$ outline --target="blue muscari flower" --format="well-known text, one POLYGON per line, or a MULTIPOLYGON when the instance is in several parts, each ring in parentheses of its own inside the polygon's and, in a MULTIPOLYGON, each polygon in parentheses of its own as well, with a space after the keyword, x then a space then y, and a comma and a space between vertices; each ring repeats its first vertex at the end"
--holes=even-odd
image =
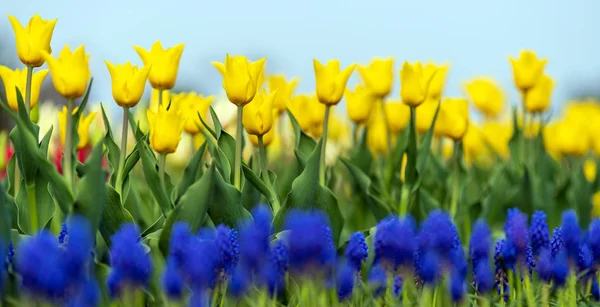
POLYGON ((449 285, 450 289, 451 297, 454 303, 456 303, 460 302, 463 298, 466 290, 465 289, 465 280, 463 276, 459 273, 455 271, 453 271, 450 275, 450 283, 449 285))
POLYGON ((598 264, 600 263, 600 219, 596 218, 594 218, 591 223, 589 229, 589 246, 593 256, 595 263, 598 264))
MULTIPOLYGON (((578 272, 580 273, 584 271, 588 270, 592 270, 593 260, 593 256, 591 251, 588 245, 586 244, 581 244, 579 250, 577 260, 577 264, 578 272)), ((586 277, 591 275, 593 275, 589 273, 592 271, 588 271, 587 276, 586 277)))
POLYGON ((432 285, 436 283, 438 276, 440 263, 437 254, 432 251, 427 251, 422 255, 421 264, 421 268, 420 270, 421 274, 420 276, 425 284, 432 285))
POLYGON ((461 246, 457 231, 448 213, 440 210, 433 210, 422 224, 421 233, 419 236, 419 247, 420 247, 426 250, 430 249, 434 249, 438 254, 441 259, 449 259, 451 252, 457 249, 461 246))
POLYGON ((271 251, 272 259, 277 268, 279 273, 283 275, 288 271, 289 265, 289 252, 287 247, 282 240, 279 240, 274 243, 271 251))
POLYGON ((216 229, 215 238, 215 243, 219 249, 221 261, 220 266, 224 272, 229 273, 234 269, 237 264, 239 257, 239 246, 237 238, 237 231, 228 227, 223 225, 219 225, 216 229))
POLYGON ((553 259, 563 248, 563 238, 562 231, 560 227, 556 227, 553 231, 553 235, 552 236, 550 245, 551 249, 551 255, 553 259))
POLYGON ((22 279, 22 285, 25 291, 36 297, 44 299, 55 300, 64 297, 68 279, 63 269, 62 264, 63 255, 59 247, 58 242, 55 236, 46 230, 42 230, 36 235, 21 242, 18 248, 16 260, 16 268, 22 279))
POLYGON ((284 287, 284 274, 281 274, 275 262, 269 260, 266 264, 261 267, 261 271, 259 273, 259 284, 265 286, 270 296, 277 295, 284 287))
POLYGON ((387 274, 385 269, 380 265, 376 265, 371 268, 371 271, 368 276, 368 282, 372 290, 372 294, 376 297, 382 295, 385 291, 387 287, 387 274))
POLYGON ((553 273, 553 263, 551 251, 547 248, 542 248, 540 252, 539 258, 537 264, 537 269, 538 275, 541 280, 546 283, 550 283, 552 279, 553 273))
POLYGON ((581 230, 578 223, 578 219, 575 210, 568 210, 562 213, 562 223, 561 228, 563 237, 563 241, 565 249, 567 253, 568 258, 572 260, 576 260, 578 255, 581 238, 581 230))
MULTIPOLYGON (((134 224, 129 223, 124 225, 111 237, 112 245, 110 251, 110 257, 111 271, 107 282, 111 292, 111 296, 116 297, 120 296, 120 289, 124 286, 134 287, 145 286, 151 277, 153 268, 151 258, 144 247, 140 242, 140 233, 138 229, 134 224)), ((71 234, 70 242, 73 234, 71 234)))
POLYGON ((86 269, 92 260, 92 253, 94 245, 94 235, 92 232, 90 223, 84 217, 74 215, 69 218, 68 223, 68 229, 70 229, 70 233, 66 242, 66 251, 64 254, 63 259, 65 266, 65 272, 71 283, 77 283, 86 278, 86 269))
POLYGON ((494 257, 495 273, 495 283, 497 287, 497 291, 499 294, 503 292, 504 294, 504 300, 507 301, 509 296, 509 291, 510 289, 508 283, 508 278, 506 268, 503 263, 502 254, 507 241, 504 239, 499 239, 495 245, 494 257))
POLYGON ((171 232, 171 237, 169 243, 169 251, 170 255, 174 258, 174 263, 178 266, 183 260, 184 254, 190 241, 192 240, 192 236, 191 231, 188 224, 183 222, 178 222, 173 225, 171 232))
POLYGON ((473 272, 473 282, 476 289, 479 293, 486 293, 490 291, 494 285, 494 277, 490 266, 489 261, 479 261, 473 272))
POLYGON ((415 235, 415 221, 411 216, 407 216, 400 220, 397 217, 391 216, 381 221, 377 226, 374 240, 375 250, 375 263, 382 263, 386 268, 394 270, 399 266, 410 266, 414 261, 415 252, 417 245, 415 235))
POLYGON ((463 248, 456 250, 451 254, 451 271, 456 273, 460 275, 463 279, 466 279, 468 272, 468 263, 465 257, 465 255, 462 249, 463 248))
POLYGON ((167 263, 165 271, 163 273, 161 281, 165 294, 170 298, 174 299, 178 299, 182 297, 184 283, 182 278, 178 270, 178 266, 174 257, 168 256, 167 263))
POLYGON ((514 255, 509 255, 516 257, 517 261, 520 258, 525 257, 526 249, 529 242, 529 239, 527 223, 527 216, 515 208, 509 209, 505 226, 504 228, 506 236, 506 241, 511 243, 504 246, 509 247, 515 251, 507 251, 510 253, 514 253, 514 255))
POLYGON ((198 238, 189 241, 186 251, 185 250, 183 257, 183 261, 181 264, 181 273, 185 281, 193 289, 203 290, 214 287, 219 276, 219 267, 221 263, 220 252, 218 247, 213 240, 205 240, 198 238))
POLYGON ((549 247, 550 241, 550 235, 548 225, 546 219, 546 214, 544 211, 538 210, 532 216, 531 224, 529 229, 530 239, 532 250, 534 256, 538 256, 541 249, 549 247))
POLYGON ((472 264, 473 269, 475 269, 480 261, 488 262, 490 254, 491 245, 492 245, 491 231, 487 223, 482 220, 478 220, 475 224, 471 235, 469 247, 469 252, 472 264))
POLYGON ((362 262, 368 257, 368 246, 366 242, 364 234, 361 232, 354 232, 351 236, 345 250, 345 257, 354 270, 359 272, 362 266, 362 262))
POLYGON ((553 280, 557 286, 561 286, 565 284, 567 277, 569 273, 569 268, 568 257, 566 251, 562 251, 554 257, 553 268, 553 280))
POLYGON ((253 220, 244 221, 240 227, 239 239, 240 261, 244 267, 252 272, 256 272, 260 271, 261 265, 267 260, 270 255, 270 240, 272 215, 270 210, 267 206, 263 205, 254 208, 252 212, 253 220))
POLYGON ((7 268, 11 265, 13 265, 13 260, 15 252, 14 251, 14 246, 11 240, 9 243, 6 260, 5 263, 5 269, 9 269, 7 268))
POLYGON ((68 302, 67 307, 93 307, 99 305, 101 293, 100 292, 100 288, 97 282, 93 279, 88 279, 83 285, 72 299, 68 302))
POLYGON ((228 281, 228 286, 227 290, 233 297, 238 298, 242 297, 246 292, 250 284, 250 278, 246 270, 238 266, 233 272, 231 276, 228 281))
POLYGON ((285 229, 289 230, 287 238, 287 245, 289 249, 290 261, 290 268, 301 274, 307 274, 316 273, 315 268, 319 271, 325 270, 325 275, 329 270, 333 269, 336 253, 335 247, 333 243, 332 236, 327 217, 323 212, 317 211, 309 212, 291 211, 286 218, 285 229))
POLYGON ((592 294, 594 298, 596 301, 600 301, 600 290, 598 284, 598 280, 595 278, 593 278, 592 281, 592 294))
POLYGON ((61 244, 65 243, 67 238, 68 232, 67 224, 63 222, 61 230, 59 234, 58 240, 59 244, 61 244))
POLYGON ((404 279, 399 275, 398 274, 394 276, 393 287, 393 295, 401 299, 401 292, 402 294, 404 279))
POLYGON ((339 300, 342 301, 352 296, 354 285, 355 285, 356 273, 355 267, 349 263, 345 263, 339 267, 336 273, 336 287, 339 300))

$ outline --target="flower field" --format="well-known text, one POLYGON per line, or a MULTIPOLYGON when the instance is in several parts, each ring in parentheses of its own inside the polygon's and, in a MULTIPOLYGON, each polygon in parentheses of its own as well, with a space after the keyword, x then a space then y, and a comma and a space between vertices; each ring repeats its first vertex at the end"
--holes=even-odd
POLYGON ((105 62, 111 77, 113 102, 88 103, 93 77, 85 47, 49 48, 57 19, 47 21, 36 15, 26 24, 9 15, 15 38, 15 46, 22 67, 0 66, 6 97, 0 97, 0 108, 16 123, 10 131, 0 131, 0 254, 6 257, 0 272, 0 306, 569 306, 600 306, 600 174, 600 102, 591 99, 563 102, 561 112, 549 114, 555 80, 544 71, 549 60, 527 49, 508 59, 521 100, 510 104, 504 89, 491 77, 479 77, 464 81, 464 97, 445 97, 444 90, 450 65, 375 58, 371 63, 342 65, 338 60, 314 61, 314 93, 296 93, 297 79, 266 71, 268 60, 228 54, 211 65, 222 75, 223 98, 175 90, 183 44, 165 47, 158 41, 149 47, 135 46, 139 64, 105 62), (63 99, 58 107, 40 97, 41 84, 48 78, 63 99), (353 88, 346 85, 353 73, 362 81, 353 88), (109 106, 121 115, 112 119, 109 106), (148 82, 152 95, 143 97, 148 82), (399 93, 391 91, 395 83, 400 85, 399 93))

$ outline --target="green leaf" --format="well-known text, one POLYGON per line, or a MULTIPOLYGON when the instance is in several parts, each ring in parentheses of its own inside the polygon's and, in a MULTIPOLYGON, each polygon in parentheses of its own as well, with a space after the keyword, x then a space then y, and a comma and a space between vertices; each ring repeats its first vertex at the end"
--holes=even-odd
POLYGON ((224 180, 220 173, 214 171, 214 194, 208 210, 208 213, 215 225, 224 224, 230 227, 237 227, 239 221, 252 217, 251 215, 243 206, 241 202, 241 192, 232 185, 224 181, 224 180))
MULTIPOLYGON (((356 147, 356 150, 352 152, 351 156, 351 160, 352 164, 356 165, 363 173, 368 173, 372 166, 373 158, 371 153, 368 147, 367 141, 368 137, 367 134, 368 128, 366 127, 362 130, 362 134, 356 147)), ((404 148, 399 155, 401 159, 404 148)))
POLYGON ((306 163, 306 167, 298 177, 293 182, 291 191, 287 195, 284 205, 277 213, 274 220, 275 229, 282 229, 284 218, 286 213, 293 209, 308 210, 316 209, 321 210, 327 214, 330 220, 335 243, 338 244, 344 222, 339 208, 337 199, 331 190, 318 184, 318 173, 320 161, 320 153, 322 142, 319 141, 313 151, 306 163))
POLYGON ((518 120, 518 116, 517 109, 515 106, 513 109, 513 134, 509 142, 510 157, 513 167, 520 165, 522 161, 522 152, 524 144, 525 136, 524 138, 523 130, 519 127, 518 120))
POLYGON ((5 189, 4 184, 0 181, 0 237, 2 250, 0 252, 4 255, 6 254, 6 250, 8 247, 8 243, 10 239, 10 233, 12 220, 9 207, 13 207, 9 200, 7 192, 5 189))
POLYGON ((6 165, 6 172, 7 176, 6 181, 6 188, 8 195, 15 195, 14 189, 15 187, 15 175, 16 159, 16 155, 13 154, 12 156, 6 165))
POLYGON ((121 225, 134 222, 133 218, 129 212, 122 206, 120 196, 111 185, 105 185, 105 206, 103 211, 102 209, 102 216, 98 230, 99 230, 103 238, 109 247, 111 244, 111 236, 118 231, 121 225))
POLYGON ((199 179, 202 174, 202 167, 203 159, 207 144, 205 141, 192 157, 190 161, 186 167, 185 166, 184 172, 178 183, 177 187, 174 191, 177 193, 173 203, 177 203, 179 199, 186 191, 191 185, 199 179))
POLYGON ((260 179, 256 173, 246 165, 244 164, 243 163, 242 168, 244 175, 248 181, 249 182, 263 195, 269 200, 270 199, 274 196, 262 179, 260 179))
POLYGON ((376 192, 373 187, 372 182, 368 175, 363 172, 360 168, 348 160, 344 158, 340 158, 340 160, 346 167, 350 173, 351 177, 355 183, 359 188, 360 194, 364 200, 368 203, 370 209, 378 221, 387 217, 391 213, 390 206, 386 204, 376 192))
POLYGON ((106 131, 103 141, 107 149, 107 158, 110 168, 110 184, 114 186, 116 183, 116 174, 119 163, 120 155, 120 149, 116 143, 115 143, 110 124, 108 117, 102 103, 101 106, 101 110, 106 131))
POLYGON ((94 233, 98 228, 102 217, 105 204, 105 196, 106 174, 102 167, 102 143, 98 143, 93 149, 85 164, 86 173, 76 186, 76 193, 75 202, 73 208, 74 213, 86 217, 91 224, 94 233))
MULTIPOLYGON (((202 124, 211 135, 216 139, 217 139, 217 135, 215 130, 206 123, 204 119, 200 114, 198 111, 198 114, 197 114, 202 124)), ((213 108, 211 107, 210 107, 211 109, 213 108)), ((212 117, 212 112, 211 115, 212 117)), ((219 125, 220 127, 220 122, 219 125)), ((220 131, 219 132, 220 134, 220 131)))
POLYGON ((302 167, 304 167, 304 163, 309 157, 313 151, 316 145, 315 140, 310 137, 303 132, 300 126, 290 110, 287 108, 287 114, 291 121, 295 136, 295 149, 296 155, 301 161, 302 167))
POLYGON ((417 171, 419 174, 424 172, 428 161, 432 146, 431 147, 433 136, 433 132, 440 108, 440 104, 439 102, 431 125, 427 132, 424 136, 418 150, 417 163, 417 171))
MULTIPOLYGON (((173 206, 167 192, 163 188, 161 184, 157 169, 156 158, 146 142, 138 140, 137 147, 141 157, 144 174, 146 181, 162 211, 166 213, 170 212, 173 206)), ((167 176, 165 173, 165 183, 167 180, 167 176)))
MULTIPOLYGON (((265 199, 269 200, 273 195, 271 195, 270 191, 264 183, 259 177, 256 172, 260 170, 254 170, 250 169, 246 163, 242 161, 242 170, 246 179, 244 182, 242 189, 242 204, 246 210, 250 211, 259 203, 261 199, 261 195, 265 195, 265 199)), ((258 168, 252 157, 249 163, 254 168, 258 168)))
POLYGON ((236 140, 230 135, 226 131, 222 131, 218 140, 218 149, 223 152, 228 162, 231 169, 234 170, 231 174, 230 178, 226 178, 228 182, 233 182, 234 171, 240 171, 235 169, 235 154, 236 140))
MULTIPOLYGON (((219 119, 217 115, 212 106, 209 107, 209 112, 211 116, 213 123, 215 127, 213 136, 218 140, 219 139, 220 139, 223 128, 219 119)), ((207 125, 204 126, 208 129, 209 129, 209 126, 207 125)))
POLYGON ((216 162, 216 166, 217 168, 224 178, 230 179, 232 175, 232 170, 233 166, 229 162, 227 157, 223 151, 210 140, 207 140, 208 147, 212 157, 216 162))
POLYGON ((409 132, 407 146, 406 148, 407 162, 405 170, 405 183, 410 186, 414 184, 417 180, 418 175, 417 162, 417 145, 416 118, 416 107, 410 106, 410 115, 409 132))
POLYGON ((35 176, 37 172, 37 167, 34 159, 30 159, 29 157, 39 150, 37 141, 37 137, 34 138, 32 133, 24 129, 22 125, 17 124, 17 126, 10 132, 10 138, 13 143, 15 151, 16 161, 22 176, 25 182, 32 183, 35 181, 35 176))
POLYGON ((421 221, 425 219, 431 211, 442 208, 441 205, 437 199, 428 191, 424 188, 420 188, 417 195, 418 201, 419 206, 411 206, 410 210, 412 215, 418 220, 416 221, 421 221))
POLYGON ((49 144, 51 140, 53 129, 53 127, 50 127, 50 128, 44 136, 39 145, 40 150, 44 155, 48 155, 48 152, 49 144))
MULTIPOLYGON (((206 213, 213 200, 215 193, 215 174, 219 174, 215 170, 215 164, 211 165, 198 181, 192 184, 181 198, 174 210, 169 215, 161 232, 159 244, 161 250, 165 256, 168 255, 169 242, 172 227, 176 222, 181 221, 187 222, 193 232, 197 232, 206 219, 206 213)), ((226 207, 225 203, 218 206, 226 207)))

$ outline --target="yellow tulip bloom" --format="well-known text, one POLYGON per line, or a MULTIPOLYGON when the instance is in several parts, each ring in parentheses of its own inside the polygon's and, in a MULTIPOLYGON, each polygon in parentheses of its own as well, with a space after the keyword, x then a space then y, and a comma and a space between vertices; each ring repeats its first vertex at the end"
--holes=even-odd
POLYGON ((363 82, 369 91, 378 97, 382 98, 386 96, 390 93, 393 84, 394 72, 393 66, 395 61, 391 58, 385 59, 375 58, 370 64, 369 66, 358 65, 358 71, 363 82))
POLYGON ((253 100, 245 106, 245 109, 243 115, 243 124, 245 129, 248 134, 257 135, 263 135, 270 131, 273 125, 273 100, 277 94, 277 90, 268 94, 263 89, 261 92, 257 93, 253 100))
POLYGON ((543 135, 544 143, 548 152, 555 153, 562 156, 582 156, 586 154, 590 148, 590 141, 585 132, 585 128, 580 124, 567 121, 559 121, 546 126, 543 135))
POLYGON ((593 204, 592 211, 592 217, 595 218, 600 218, 600 191, 595 193, 594 193, 592 197, 592 206, 593 204))
POLYGON ((158 89, 168 90, 173 88, 176 82, 180 60, 184 48, 184 44, 179 44, 164 50, 160 41, 156 41, 148 51, 139 46, 134 46, 134 48, 142 60, 145 66, 151 66, 151 69, 148 78, 152 87, 158 89))
POLYGON ((402 157, 401 165, 401 169, 400 178, 402 183, 406 182, 405 181, 405 172, 407 161, 407 155, 405 152, 402 157))
POLYGON ((595 160, 591 159, 586 159, 585 163, 584 161, 583 169, 585 177, 588 182, 594 182, 596 178, 597 170, 597 165, 595 160))
POLYGON ((385 113, 387 118, 388 127, 392 133, 396 134, 402 131, 409 125, 410 117, 410 108, 405 104, 400 101, 389 101, 384 104, 385 113))
POLYGON ((278 91, 274 99, 273 103, 273 107, 277 110, 279 115, 285 112, 286 108, 289 104, 294 90, 298 83, 298 80, 295 78, 287 82, 284 75, 273 75, 268 77, 269 91, 270 92, 278 91))
POLYGON ((512 125, 508 123, 504 124, 496 122, 485 122, 482 126, 482 132, 485 139, 488 144, 503 158, 508 158, 510 154, 509 144, 508 144, 513 134, 512 125))
POLYGON ((320 103, 330 105, 335 105, 341 100, 345 90, 347 82, 356 65, 352 64, 347 67, 343 70, 341 70, 339 60, 329 60, 326 66, 322 65, 318 60, 314 59, 313 61, 316 83, 316 90, 318 99, 320 103))
MULTIPOLYGON (((416 110, 416 128, 417 132, 422 133, 426 133, 430 128, 433 123, 433 121, 439 102, 431 100, 427 100, 419 106, 416 110)), ((410 118, 410 111, 409 113, 409 120, 410 118)))
POLYGON ((400 95, 404 104, 411 106, 419 106, 425 101, 428 96, 428 90, 432 80, 436 72, 425 74, 422 64, 419 62, 412 64, 404 61, 402 68, 399 72, 401 85, 400 95))
POLYGON ((350 128, 347 122, 342 119, 334 114, 331 114, 328 129, 328 141, 341 142, 349 138, 350 132, 350 128))
POLYGON ((438 103, 441 98, 445 85, 449 68, 450 68, 448 64, 445 64, 438 66, 432 63, 427 63, 423 68, 423 73, 425 80, 431 80, 428 87, 427 92, 427 98, 433 100, 438 103))
MULTIPOLYGON (((89 132, 90 126, 95 118, 97 112, 93 112, 86 116, 81 115, 79 122, 77 131, 79 138, 79 142, 76 149, 81 149, 86 147, 90 144, 89 132)), ((64 147, 66 136, 66 127, 67 111, 67 107, 63 105, 63 109, 58 113, 59 129, 59 134, 60 140, 64 147)), ((75 107, 71 114, 76 114, 78 110, 78 107, 75 107)))
POLYGON ((227 53, 225 63, 216 62, 212 62, 212 64, 221 74, 223 78, 223 82, 222 85, 226 92, 228 98, 230 102, 238 106, 241 106, 250 103, 253 99, 260 87, 259 83, 259 79, 263 72, 266 58, 259 59, 258 61, 253 62, 249 62, 245 56, 231 56, 227 53))
POLYGON ((387 136, 388 130, 384 122, 381 118, 381 116, 376 116, 374 120, 370 122, 368 127, 367 134, 367 144, 369 148, 374 155, 382 154, 386 154, 388 151, 388 140, 387 136))
POLYGON ((306 133, 311 129, 312 120, 311 115, 311 101, 312 97, 306 94, 302 94, 293 97, 288 107, 290 111, 298 123, 302 130, 306 133))
POLYGON ((123 64, 117 64, 116 66, 106 60, 105 62, 111 76, 112 84, 112 94, 115 101, 119 106, 131 108, 136 106, 139 101, 140 101, 144 91, 147 78, 150 71, 150 66, 146 66, 140 69, 139 70, 137 65, 133 66, 130 62, 123 64))
MULTIPOLYGON (((276 130, 278 129, 270 129, 268 132, 263 135, 263 144, 265 148, 268 148, 272 143, 273 145, 276 135, 276 130)), ((253 145, 254 147, 258 147, 259 146, 258 141, 258 136, 256 135, 251 134, 247 134, 250 141, 253 145)), ((273 110, 273 118, 275 118, 275 122, 277 119, 277 115, 280 114, 276 111, 278 110, 273 110)))
MULTIPOLYGON (((15 69, 14 71, 5 66, 0 66, 0 75, 5 87, 7 102, 12 110, 18 111, 18 104, 16 88, 18 88, 22 96, 23 100, 25 100, 25 96, 27 73, 27 69, 21 69, 23 70, 15 69)), ((48 70, 41 70, 33 74, 31 86, 31 91, 30 108, 32 109, 37 105, 39 97, 41 86, 48 73, 48 70)))
POLYGON ((361 85, 357 85, 353 91, 346 89, 345 93, 346 103, 346 108, 348 116, 352 121, 358 124, 362 125, 366 124, 369 119, 371 115, 372 111, 377 99, 372 92, 369 91, 365 86, 361 85))
POLYGON ((466 132, 469 124, 468 100, 463 98, 445 98, 441 104, 436 128, 439 127, 441 134, 456 141, 462 139, 466 132))
POLYGON ((527 91, 536 85, 543 74, 544 69, 547 63, 547 59, 539 59, 535 53, 535 52, 527 50, 522 50, 518 59, 510 57, 509 59, 512 67, 514 80, 516 87, 522 91, 527 91))
MULTIPOLYGON (((150 106, 149 108, 154 112, 158 112, 159 100, 159 90, 153 88, 151 93, 150 106)), ((171 95, 170 91, 166 90, 162 90, 162 103, 167 107, 171 100, 171 95)))
POLYGON ((489 151, 488 147, 485 142, 485 138, 480 128, 473 124, 469 123, 467 130, 465 134, 462 139, 464 157, 465 161, 468 165, 472 165, 474 163, 481 165, 489 165, 490 159, 489 151))
POLYGON ((16 49, 19 58, 23 64, 35 67, 39 67, 43 65, 45 61, 41 53, 41 50, 51 54, 51 49, 50 44, 57 19, 51 20, 44 20, 36 13, 29 21, 27 28, 23 27, 20 23, 14 16, 8 15, 12 27, 16 38, 16 49))
POLYGON ((466 83, 465 88, 467 95, 476 108, 482 112, 488 117, 493 118, 499 115, 499 113, 503 110, 506 98, 504 93, 500 87, 494 80, 486 78, 477 78, 466 83))
POLYGON ((181 116, 181 111, 175 107, 166 109, 168 105, 164 104, 159 106, 157 112, 153 112, 149 108, 146 112, 150 130, 150 143, 151 147, 155 152, 163 154, 169 154, 175 152, 182 137, 182 134, 186 119, 181 116))
POLYGON ((185 119, 184 130, 188 133, 194 135, 199 133, 204 127, 198 115, 199 114, 206 122, 206 117, 210 106, 214 100, 214 96, 205 96, 192 92, 187 93, 180 93, 172 96, 171 104, 171 108, 177 108, 181 113, 180 115, 185 119))
POLYGON ((551 78, 546 75, 542 75, 537 84, 526 92, 525 101, 525 109, 531 113, 537 113, 546 111, 549 107, 551 102, 551 97, 554 86, 554 82, 551 78))
POLYGON ((82 97, 85 93, 88 82, 91 77, 91 73, 89 69, 89 55, 85 54, 85 50, 84 46, 80 46, 72 53, 68 45, 65 45, 58 58, 53 57, 44 50, 41 51, 43 57, 48 64, 54 86, 57 92, 66 98, 71 99, 82 97))

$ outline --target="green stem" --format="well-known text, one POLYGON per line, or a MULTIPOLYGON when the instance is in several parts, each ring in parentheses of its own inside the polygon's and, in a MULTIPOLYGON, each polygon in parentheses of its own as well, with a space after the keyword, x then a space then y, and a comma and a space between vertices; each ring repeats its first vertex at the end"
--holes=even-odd
POLYGON ((388 119, 386 115, 383 99, 379 97, 379 104, 380 106, 383 119, 386 130, 386 137, 388 152, 388 157, 391 162, 392 149, 392 145, 391 132, 389 128, 389 124, 388 119))
POLYGON ((274 190, 269 174, 267 164, 267 157, 263 139, 263 135, 257 136, 258 140, 259 158, 259 163, 261 170, 262 181, 266 184, 271 193, 272 197, 270 197, 269 202, 271 203, 273 212, 275 213, 279 211, 280 207, 279 199, 278 199, 277 195, 274 190))
POLYGON ((65 146, 63 150, 63 173, 66 181, 71 189, 73 189, 74 182, 73 179, 73 146, 72 142, 73 132, 73 115, 72 115, 74 104, 74 100, 70 97, 67 101, 66 127, 65 146))
POLYGON ((34 181, 33 183, 27 184, 27 193, 29 214, 31 227, 31 231, 32 233, 36 233, 39 229, 39 225, 36 196, 35 183, 34 181))
POLYGON ((569 306, 572 307, 576 307, 577 305, 577 274, 574 272, 570 274, 568 282, 569 282, 569 306))
POLYGON ((16 198, 18 194, 18 192, 20 188, 21 179, 21 175, 20 170, 18 166, 18 161, 16 156, 15 154, 14 173, 14 187, 13 191, 14 193, 13 197, 16 198))
POLYGON ((353 123, 352 128, 352 142, 353 148, 357 148, 356 147, 358 144, 358 130, 359 126, 357 123, 353 123))
POLYGON ((26 86, 25 98, 24 105, 28 115, 30 112, 31 108, 30 103, 31 105, 31 89, 33 73, 33 66, 29 65, 27 65, 26 86))
POLYGON ((529 274, 525 274, 524 278, 524 285, 526 298, 528 306, 536 306, 536 300, 531 279, 528 275, 529 274))
POLYGON ((242 121, 243 113, 243 105, 239 105, 237 110, 236 139, 235 155, 234 166, 234 185, 237 189, 241 191, 241 165, 242 153, 243 131, 243 125, 242 121))
POLYGON ((452 179, 451 202, 450 207, 451 217, 455 217, 457 212, 458 202, 460 191, 460 141, 456 141, 454 144, 453 157, 453 166, 452 176, 451 181, 452 179))
POLYGON ((326 184, 325 180, 326 164, 325 160, 326 153, 326 149, 328 130, 328 124, 331 106, 327 104, 325 110, 324 120, 323 127, 323 131, 321 136, 322 140, 320 159, 319 176, 319 181, 320 185, 325 186, 326 184))
POLYGON ((401 190, 401 201, 400 205, 399 216, 401 217, 405 216, 408 210, 409 196, 410 192, 410 188, 407 184, 403 184, 401 190))
POLYGON ((423 307, 430 307, 435 306, 433 303, 432 292, 430 286, 426 285, 423 286, 420 302, 420 306, 423 307))
POLYGON ((549 284, 544 283, 543 285, 542 283, 541 296, 541 306, 551 306, 549 305, 549 301, 550 291, 551 285, 549 284))
POLYGON ((163 91, 164 90, 159 88, 158 91, 158 107, 161 107, 162 105, 163 91))
POLYGON ((165 176, 166 160, 166 154, 162 153, 160 154, 159 155, 159 159, 158 163, 159 171, 159 176, 161 188, 166 192, 165 176))
POLYGON ((121 194, 123 182, 123 174, 122 174, 127 154, 127 149, 128 127, 128 121, 129 107, 123 107, 123 112, 122 133, 121 138, 120 157, 118 166, 117 170, 116 187, 116 191, 121 194))

